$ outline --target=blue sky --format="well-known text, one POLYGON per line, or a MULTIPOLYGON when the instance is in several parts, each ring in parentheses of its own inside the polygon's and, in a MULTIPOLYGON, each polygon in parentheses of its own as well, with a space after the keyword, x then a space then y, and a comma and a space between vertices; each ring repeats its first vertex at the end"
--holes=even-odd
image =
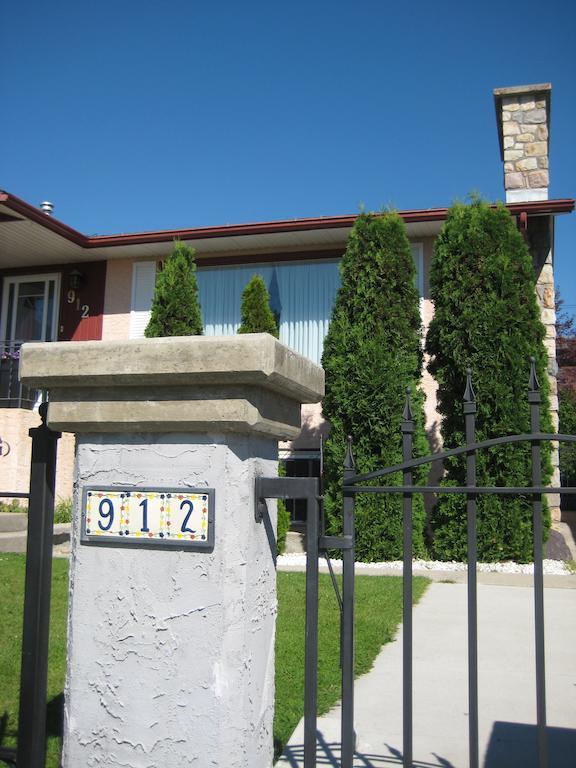
MULTIPOLYGON (((88 235, 344 213, 391 206, 401 209, 445 206, 475 190, 492 201, 504 197, 492 95, 493 87, 551 81, 553 86, 551 132, 551 198, 576 197, 576 154, 573 141, 576 122, 576 4, 570 0, 510 2, 412 2, 403 5, 382 1, 200 2, 196 0, 53 0, 3 4, 0 9, 2 148, 0 152, 0 186, 32 203, 53 200, 57 217, 88 235)), ((576 313, 576 215, 558 219, 556 237, 556 276, 567 305, 576 313)))

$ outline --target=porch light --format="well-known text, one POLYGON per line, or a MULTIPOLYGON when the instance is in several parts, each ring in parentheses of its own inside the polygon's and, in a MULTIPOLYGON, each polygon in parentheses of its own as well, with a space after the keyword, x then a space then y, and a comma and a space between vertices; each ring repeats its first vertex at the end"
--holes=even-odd
POLYGON ((70 271, 68 276, 70 289, 75 291, 79 289, 79 288, 82 283, 85 276, 79 269, 74 269, 70 271))

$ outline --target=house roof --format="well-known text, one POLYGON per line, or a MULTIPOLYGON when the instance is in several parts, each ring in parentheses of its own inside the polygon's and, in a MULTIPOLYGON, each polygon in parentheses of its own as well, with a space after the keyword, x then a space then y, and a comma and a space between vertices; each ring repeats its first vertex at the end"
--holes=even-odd
MULTIPOLYGON (((12 194, 0 191, 0 268, 30 267, 64 263, 134 257, 160 257, 169 252, 175 239, 193 244, 200 258, 210 260, 225 255, 239 258, 242 254, 291 253, 342 249, 357 215, 329 216, 218 226, 176 229, 111 235, 87 236, 12 194)), ((447 215, 448 208, 398 211, 407 226, 409 237, 414 238, 437 235, 447 215)), ((525 213, 529 216, 553 215, 573 212, 574 199, 562 199, 508 204, 507 207, 514 216, 525 213)))

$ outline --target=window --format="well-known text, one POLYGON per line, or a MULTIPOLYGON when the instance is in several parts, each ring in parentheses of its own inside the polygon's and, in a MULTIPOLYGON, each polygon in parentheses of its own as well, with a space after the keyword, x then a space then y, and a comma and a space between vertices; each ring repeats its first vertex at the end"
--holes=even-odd
POLYGON ((422 299, 424 295, 424 266, 423 243, 412 243, 411 246, 412 254, 416 270, 416 285, 420 298, 422 299))
POLYGON ((271 308, 279 320, 280 341, 318 364, 322 354, 323 342, 327 332, 332 309, 340 281, 337 261, 316 261, 312 262, 282 262, 272 265, 264 264, 235 267, 199 268, 197 274, 205 335, 227 335, 236 333, 240 323, 241 294, 254 273, 261 275, 269 291, 271 308))
MULTIPOLYGON (((252 276, 257 273, 263 278, 269 292, 271 307, 279 323, 279 337, 281 342, 318 364, 321 360, 324 340, 327 333, 334 303, 340 283, 340 277, 337 260, 309 260, 235 266, 198 267, 197 277, 204 332, 206 336, 235 335, 240 324, 241 294, 252 276)), ((130 332, 130 338, 142 338, 149 319, 156 275, 156 262, 138 262, 134 264, 130 332)), ((423 296, 423 246, 418 243, 411 246, 416 269, 416 283, 419 293, 423 296)))
POLYGON ((0 358, 0 407, 36 408, 40 401, 41 393, 27 388, 18 381, 20 348, 22 343, 32 341, 54 341, 57 337, 58 309, 60 276, 53 274, 10 277, 4 278, 0 324, 1 353, 0 358))

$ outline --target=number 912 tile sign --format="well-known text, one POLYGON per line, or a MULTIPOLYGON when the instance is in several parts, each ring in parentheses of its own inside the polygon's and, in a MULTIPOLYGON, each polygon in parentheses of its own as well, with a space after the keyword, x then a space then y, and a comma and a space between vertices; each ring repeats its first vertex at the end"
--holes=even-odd
POLYGON ((191 489, 155 488, 118 488, 86 487, 83 491, 81 542, 85 544, 204 550, 212 550, 214 545, 214 489, 198 488, 191 489))

